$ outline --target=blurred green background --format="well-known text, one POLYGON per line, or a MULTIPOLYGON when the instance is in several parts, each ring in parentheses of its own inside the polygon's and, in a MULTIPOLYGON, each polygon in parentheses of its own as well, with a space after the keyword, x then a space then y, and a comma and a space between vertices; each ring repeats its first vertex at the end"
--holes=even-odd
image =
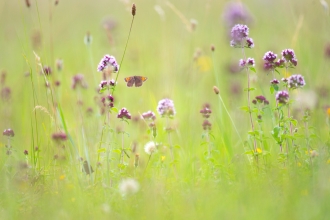
MULTIPOLYGON (((1 88, 7 87, 11 89, 10 100, 0 100, 0 126, 2 130, 12 128, 15 133, 11 143, 15 151, 8 158, 5 147, 7 140, 4 136, 0 139, 1 161, 0 217, 4 219, 60 219, 87 219, 96 218, 131 219, 243 219, 327 219, 329 215, 329 181, 328 154, 326 146, 329 131, 326 108, 329 104, 330 55, 326 55, 326 48, 330 41, 330 22, 327 1, 309 0, 292 1, 252 0, 243 1, 189 0, 171 1, 135 0, 137 10, 115 93, 115 106, 119 109, 126 107, 135 119, 148 110, 156 111, 158 101, 167 97, 174 101, 177 114, 171 122, 173 128, 172 139, 177 160, 176 172, 169 160, 170 156, 167 151, 154 154, 147 172, 143 171, 148 159, 143 149, 144 144, 150 139, 144 121, 132 120, 129 125, 118 120, 115 114, 111 114, 110 125, 113 130, 125 129, 129 136, 125 136, 125 147, 130 148, 136 141, 141 160, 141 169, 133 172, 130 167, 117 171, 114 167, 111 173, 113 184, 103 179, 98 183, 80 172, 80 166, 75 157, 86 157, 86 148, 93 168, 97 164, 98 149, 104 118, 99 107, 97 88, 103 76, 97 70, 98 63, 105 54, 114 55, 119 63, 122 58, 132 19, 131 11, 132 1, 128 0, 75 1, 71 0, 47 1, 30 0, 30 7, 22 0, 1 0, 0 5, 0 71, 6 72, 6 79, 1 88), (279 55, 283 49, 293 48, 298 59, 298 66, 289 74, 303 74, 307 84, 303 90, 292 92, 294 118, 301 120, 305 109, 309 109, 317 137, 312 143, 313 149, 317 149, 320 155, 314 166, 288 167, 277 164, 278 147, 270 137, 270 130, 273 126, 270 114, 264 115, 264 128, 268 137, 262 150, 271 151, 269 166, 260 173, 256 173, 244 154, 245 150, 212 88, 216 85, 237 127, 241 137, 245 140, 250 127, 247 114, 239 109, 246 104, 246 73, 237 71, 238 60, 244 57, 241 50, 230 47, 229 32, 232 26, 223 18, 228 11, 228 3, 241 2, 245 5, 249 19, 244 22, 250 27, 250 37, 254 39, 255 48, 245 50, 245 56, 255 58, 257 74, 252 74, 252 86, 257 88, 251 96, 264 95, 275 106, 274 96, 269 91, 269 82, 274 77, 264 71, 262 57, 269 49, 279 55), (60 105, 70 134, 78 152, 70 160, 54 165, 53 158, 58 150, 51 137, 56 130, 56 124, 63 129, 58 113, 52 106, 52 95, 55 103, 60 105), (209 103, 213 112, 210 120, 213 125, 211 142, 216 153, 211 164, 205 158, 206 149, 202 135, 203 118, 199 112, 205 103, 209 103), (33 144, 41 149, 39 171, 21 171, 15 164, 25 160, 24 150, 29 150, 33 144), (133 176, 139 180, 142 190, 132 198, 122 198, 117 191, 118 181, 125 176, 133 176), (43 65, 51 66, 53 72, 49 78, 50 84, 60 81, 60 86, 53 86, 53 94, 47 89, 33 52, 39 56, 43 65), (123 77, 141 75, 149 78, 141 88, 127 88, 123 77), (72 77, 79 73, 83 74, 88 85, 87 89, 72 90, 72 77), (34 104, 30 75, 31 67, 37 100, 34 104), (63 59, 63 71, 56 70, 56 59, 63 59), (87 45, 83 42, 88 32, 92 38, 92 43, 87 45), (164 154, 166 166, 162 168, 159 161, 164 154), (211 53, 211 45, 215 46, 215 51, 211 53), (92 114, 86 113, 89 108, 93 110, 92 114), (55 118, 56 122, 52 121, 49 115, 55 118)), ((169 144, 163 128, 167 123, 157 115, 158 143, 169 144)), ((106 135, 105 140, 114 140, 115 146, 120 146, 122 136, 113 132, 106 135)), ((304 124, 300 122, 297 127, 304 134, 304 124)), ((106 175, 104 166, 101 172, 106 175)), ((68 140, 66 145, 72 147, 68 140)))

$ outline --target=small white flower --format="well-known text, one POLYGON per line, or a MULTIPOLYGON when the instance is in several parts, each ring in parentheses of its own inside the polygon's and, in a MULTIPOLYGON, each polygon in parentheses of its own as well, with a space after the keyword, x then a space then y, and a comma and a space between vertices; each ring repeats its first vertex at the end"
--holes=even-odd
POLYGON ((155 153, 157 149, 156 146, 155 142, 151 141, 147 143, 144 148, 145 152, 150 155, 153 153, 155 153))
POLYGON ((137 193, 139 190, 140 186, 138 182, 134 179, 130 178, 126 178, 121 181, 119 185, 119 189, 120 193, 124 196, 131 194, 137 193))

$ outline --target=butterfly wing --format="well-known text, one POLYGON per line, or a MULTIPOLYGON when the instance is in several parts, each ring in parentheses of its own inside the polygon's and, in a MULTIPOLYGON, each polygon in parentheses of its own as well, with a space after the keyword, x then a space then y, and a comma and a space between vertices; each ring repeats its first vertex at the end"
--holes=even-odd
POLYGON ((133 76, 129 77, 124 78, 125 82, 127 82, 127 86, 130 87, 132 87, 133 86, 135 81, 135 77, 133 76))
POLYGON ((142 86, 143 82, 145 82, 148 78, 147 77, 139 76, 134 76, 135 83, 135 87, 139 87, 142 86))

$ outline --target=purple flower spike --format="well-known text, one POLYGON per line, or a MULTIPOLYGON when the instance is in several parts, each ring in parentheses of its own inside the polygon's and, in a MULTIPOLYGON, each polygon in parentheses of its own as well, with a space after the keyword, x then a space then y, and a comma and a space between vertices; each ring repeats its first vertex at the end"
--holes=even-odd
POLYGON ((98 66, 98 67, 97 71, 101 72, 102 71, 108 66, 109 66, 109 65, 113 67, 114 72, 118 72, 119 70, 119 66, 114 56, 106 55, 105 55, 100 62, 98 66))
POLYGON ((6 136, 10 137, 14 137, 14 135, 15 135, 13 130, 9 128, 10 129, 6 129, 3 131, 3 135, 6 136))
POLYGON ((276 96, 276 100, 278 103, 285 104, 288 102, 289 98, 289 93, 286 91, 281 91, 277 92, 276 96))
POLYGON ((174 106, 174 104, 172 100, 166 98, 159 101, 157 109, 158 113, 163 117, 167 116, 169 117, 173 117, 176 113, 174 106))
POLYGON ((127 119, 131 119, 131 115, 126 108, 122 108, 119 113, 118 112, 117 118, 127 119))

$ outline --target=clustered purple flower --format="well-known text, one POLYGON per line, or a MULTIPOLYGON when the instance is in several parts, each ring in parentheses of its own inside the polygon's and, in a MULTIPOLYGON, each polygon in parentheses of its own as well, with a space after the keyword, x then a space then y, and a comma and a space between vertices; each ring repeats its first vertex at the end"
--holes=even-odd
POLYGON ((101 81, 99 85, 100 89, 101 89, 105 88, 109 86, 112 87, 116 85, 116 83, 114 79, 109 80, 111 81, 104 81, 106 80, 101 81))
POLYGON ((114 99, 112 95, 108 95, 106 96, 101 98, 101 102, 103 103, 104 107, 110 107, 112 108, 114 106, 113 101, 114 103, 114 99))
POLYGON ((295 66, 296 66, 298 61, 297 60, 295 56, 294 50, 290 49, 286 49, 282 51, 282 54, 283 58, 286 62, 290 62, 291 63, 295 66))
POLYGON ((118 112, 117 118, 126 119, 131 119, 131 115, 126 108, 122 108, 119 113, 118 112))
POLYGON ((286 49, 282 51, 282 58, 275 61, 277 57, 277 54, 275 54, 271 51, 266 52, 263 58, 264 62, 265 61, 264 65, 264 69, 267 70, 273 70, 278 67, 285 67, 285 63, 287 63, 290 65, 296 66, 298 62, 295 56, 295 54, 293 50, 291 49, 286 49))
POLYGON ((77 74, 73 76, 72 81, 72 89, 76 89, 77 86, 81 86, 83 88, 87 88, 87 84, 84 80, 84 75, 82 74, 77 74))
POLYGON ((146 120, 150 120, 151 121, 148 126, 151 128, 155 129, 156 124, 155 126, 155 124, 156 116, 154 112, 150 111, 147 112, 143 113, 142 114, 142 119, 146 120))
POLYGON ((266 52, 263 58, 264 62, 265 60, 264 66, 265 70, 271 70, 275 68, 276 66, 275 61, 277 57, 277 54, 276 54, 271 51, 267 51, 269 52, 266 52))
POLYGON ((269 102, 264 96, 260 95, 261 96, 256 96, 254 100, 251 102, 254 104, 261 103, 262 104, 263 103, 265 105, 269 105, 269 102))
POLYGON ((251 16, 245 6, 240 2, 229 2, 231 3, 227 4, 223 13, 223 17, 228 26, 230 27, 239 22, 245 23, 249 23, 251 19, 251 16))
POLYGON ((147 120, 152 120, 152 121, 156 120, 156 116, 154 112, 150 111, 143 113, 142 114, 142 119, 147 120))
POLYGON ((276 95, 276 100, 278 103, 285 104, 288 102, 289 98, 289 93, 286 91, 278 91, 276 95))
POLYGON ((210 106, 204 106, 202 110, 200 110, 200 112, 204 118, 209 118, 212 112, 210 108, 208 107, 210 106))
POLYGON ((206 119, 205 119, 202 125, 204 130, 211 130, 212 124, 206 119))
POLYGON ((288 87, 292 89, 296 89, 302 87, 306 85, 305 81, 303 77, 304 76, 297 74, 299 75, 291 75, 288 79, 288 87))
POLYGON ((275 79, 271 80, 273 81, 270 81, 271 84, 276 85, 280 83, 279 80, 275 79))
POLYGON ((118 72, 119 70, 119 66, 114 56, 106 55, 101 59, 101 60, 98 66, 97 71, 101 72, 102 71, 109 65, 111 65, 113 68, 114 72, 118 72))
POLYGON ((255 66, 255 60, 252 58, 247 58, 247 60, 240 59, 239 64, 239 66, 243 68, 251 66, 255 66))
POLYGON ((55 132, 57 133, 53 133, 52 138, 54 141, 59 142, 67 140, 67 135, 63 132, 55 132))
POLYGON ((167 117, 173 117, 176 113, 174 106, 174 102, 170 99, 167 98, 160 100, 158 104, 157 109, 158 113, 163 117, 169 116, 167 117))
POLYGON ((14 137, 14 135, 15 135, 13 130, 9 128, 10 129, 6 129, 3 131, 3 135, 6 136, 10 137, 14 137))
POLYGON ((249 33, 249 28, 245 25, 240 24, 236 24, 232 29, 231 32, 231 39, 230 46, 239 48, 246 47, 250 48, 254 47, 253 39, 248 37, 249 33))

